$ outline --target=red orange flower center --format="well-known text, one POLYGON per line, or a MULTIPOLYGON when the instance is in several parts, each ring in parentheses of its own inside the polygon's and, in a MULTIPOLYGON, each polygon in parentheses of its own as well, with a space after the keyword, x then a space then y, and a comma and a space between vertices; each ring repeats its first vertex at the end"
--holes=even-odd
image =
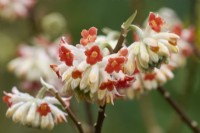
POLYGON ((91 55, 92 58, 96 58, 98 55, 99 54, 95 51, 93 51, 91 55))
POLYGON ((159 32, 161 31, 161 27, 164 23, 165 22, 161 19, 163 18, 159 18, 161 17, 155 15, 154 13, 150 13, 149 17, 149 21, 148 19, 150 27, 154 30, 154 31, 159 32))
POLYGON ((88 64, 93 65, 100 61, 102 61, 103 56, 102 55, 100 49, 96 44, 95 46, 91 47, 91 49, 85 51, 85 56, 86 54, 87 58, 86 60, 88 64))
POLYGON ((116 83, 117 82, 109 80, 106 82, 101 83, 100 88, 101 90, 105 90, 106 89, 110 91, 112 91, 113 90, 116 83))
POLYGON ((144 80, 154 80, 156 76, 156 73, 147 73, 144 78, 144 80))
POLYGON ((124 79, 121 79, 117 81, 116 86, 117 89, 122 89, 127 88, 131 86, 135 78, 133 77, 135 76, 125 76, 124 79))
POLYGON ((112 67, 114 67, 118 64, 116 60, 114 60, 111 64, 112 67))
POLYGON ((82 72, 78 70, 76 70, 72 72, 72 78, 77 79, 77 78, 81 78, 82 76, 82 72))
POLYGON ((114 58, 110 58, 108 61, 108 63, 105 69, 105 71, 108 71, 106 72, 111 73, 115 71, 116 72, 120 72, 118 71, 123 70, 123 65, 125 61, 125 58, 123 57, 118 57, 114 58))
POLYGON ((3 101, 10 107, 12 104, 11 100, 10 102, 11 97, 7 95, 6 95, 4 96, 3 97, 3 101))
POLYGON ((66 65, 71 66, 73 65, 73 62, 74 56, 69 49, 68 50, 65 46, 61 46, 59 50, 59 53, 60 61, 64 61, 66 65))
POLYGON ((48 104, 46 103, 42 103, 37 109, 37 113, 38 111, 41 116, 46 116, 49 112, 50 114, 51 110, 48 104))

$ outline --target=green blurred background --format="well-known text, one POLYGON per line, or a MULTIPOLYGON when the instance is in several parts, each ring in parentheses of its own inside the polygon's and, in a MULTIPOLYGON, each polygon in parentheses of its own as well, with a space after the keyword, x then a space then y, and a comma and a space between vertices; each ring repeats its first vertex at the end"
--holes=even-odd
MULTIPOLYGON (((67 29, 63 30, 68 32, 72 35, 74 43, 78 43, 80 38, 80 33, 82 29, 94 26, 100 29, 105 27, 109 27, 115 30, 120 30, 120 26, 124 20, 126 20, 137 8, 138 14, 135 23, 140 24, 144 21, 150 11, 156 11, 162 7, 169 7, 175 10, 181 19, 184 21, 185 25, 194 24, 198 27, 198 14, 200 14, 197 9, 200 5, 197 6, 198 0, 38 0, 38 3, 35 9, 36 17, 36 24, 40 25, 41 21, 39 20, 46 14, 57 12, 65 16, 67 23, 67 29)), ((184 124, 181 121, 172 108, 162 98, 157 91, 152 91, 144 96, 139 100, 116 101, 114 106, 110 105, 108 106, 106 111, 107 115, 103 127, 103 133, 191 133, 192 131, 184 124)), ((181 107, 188 115, 199 123, 200 123, 200 62, 194 57, 189 57, 187 65, 175 71, 175 78, 164 86, 171 92, 171 96, 179 103, 181 107)), ((28 40, 37 32, 41 30, 41 28, 33 32, 30 21, 25 19, 14 21, 7 21, 3 19, 0 19, 0 87, 1 91, 0 96, 2 97, 4 90, 10 91, 11 87, 19 84, 17 78, 11 73, 7 72, 7 64, 11 59, 15 57, 17 43, 29 41, 28 40)), ((12 133, 16 132, 25 133, 74 133, 78 132, 71 121, 57 126, 51 131, 28 128, 12 122, 12 120, 5 117, 5 113, 7 108, 6 105, 1 102, 0 107, 0 133, 12 133)), ((73 100, 72 105, 76 114, 83 120, 87 120, 85 114, 84 104, 81 102, 77 103, 77 101, 73 100)), ((97 105, 92 105, 94 120, 95 122, 97 115, 97 105)))

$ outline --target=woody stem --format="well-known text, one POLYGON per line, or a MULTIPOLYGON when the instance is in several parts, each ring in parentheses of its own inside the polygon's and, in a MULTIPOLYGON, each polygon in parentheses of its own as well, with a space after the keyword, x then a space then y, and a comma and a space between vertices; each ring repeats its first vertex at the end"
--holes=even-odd
POLYGON ((113 53, 117 53, 122 47, 122 45, 125 39, 127 34, 125 29, 122 27, 120 36, 118 40, 117 44, 114 50, 113 49, 113 53), (126 33, 126 34, 125 35, 125 33, 126 33))
POLYGON ((105 112, 106 106, 106 105, 102 106, 99 106, 98 116, 97 120, 97 124, 96 122, 94 126, 95 126, 95 133, 101 133, 101 131, 104 119, 106 116, 105 112))
POLYGON ((53 89, 49 89, 49 93, 50 91, 54 96, 61 104, 68 114, 69 116, 72 120, 78 129, 79 131, 79 133, 84 133, 81 122, 80 122, 76 116, 69 107, 67 107, 66 103, 63 101, 61 97, 58 93, 59 92, 55 92, 53 89))
POLYGON ((114 50, 113 49, 113 53, 117 53, 122 47, 122 45, 126 37, 128 32, 129 32, 129 29, 131 25, 137 14, 137 11, 135 11, 121 26, 121 33, 116 46, 114 50))

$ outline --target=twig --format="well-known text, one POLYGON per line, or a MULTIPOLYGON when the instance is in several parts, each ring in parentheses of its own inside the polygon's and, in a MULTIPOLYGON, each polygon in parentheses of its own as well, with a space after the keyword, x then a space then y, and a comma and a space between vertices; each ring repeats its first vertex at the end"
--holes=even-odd
POLYGON ((122 45, 126 37, 128 32, 129 32, 129 28, 131 25, 137 14, 137 10, 121 25, 121 33, 116 46, 114 50, 112 51, 115 53, 117 53, 122 47, 122 45))
POLYGON ((124 35, 125 31, 123 28, 124 27, 122 27, 120 36, 118 40, 117 44, 114 50, 113 49, 113 53, 117 53, 122 47, 122 45, 124 41, 126 36, 124 35))
POLYGON ((69 116, 75 124, 77 127, 79 131, 79 133, 85 133, 83 131, 82 124, 81 123, 72 111, 69 107, 67 107, 65 103, 62 99, 58 93, 59 92, 55 92, 53 89, 49 89, 49 90, 61 104, 68 114, 69 116))
POLYGON ((188 125, 189 129, 190 127, 192 131, 193 130, 194 133, 200 133, 200 128, 199 130, 197 122, 192 120, 180 109, 175 101, 170 97, 170 93, 163 88, 162 87, 158 87, 157 89, 159 92, 166 100, 170 105, 176 112, 185 124, 188 125))
POLYGON ((101 133, 101 131, 104 119, 106 116, 105 112, 106 106, 106 105, 102 106, 99 106, 99 110, 98 114, 97 123, 95 123, 94 127, 95 125, 95 133, 101 133))

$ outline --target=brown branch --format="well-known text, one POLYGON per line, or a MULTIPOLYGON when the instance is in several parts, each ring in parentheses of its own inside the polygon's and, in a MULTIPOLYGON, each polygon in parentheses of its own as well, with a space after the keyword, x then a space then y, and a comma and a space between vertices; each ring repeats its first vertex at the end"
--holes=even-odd
POLYGON ((192 120, 182 111, 174 100, 170 97, 170 93, 163 88, 162 87, 158 87, 157 89, 159 93, 164 97, 162 98, 166 98, 165 99, 176 112, 178 115, 187 126, 192 130, 193 130, 194 133, 200 133, 200 129, 198 127, 197 122, 192 120))
POLYGON ((113 49, 113 53, 117 53, 122 47, 122 45, 125 39, 126 35, 124 34, 125 32, 126 31, 122 28, 124 27, 122 27, 120 36, 118 40, 117 44, 114 50, 113 49))
POLYGON ((85 133, 83 131, 82 124, 81 123, 72 111, 69 107, 68 108, 65 102, 64 102, 58 93, 59 92, 55 92, 53 89, 49 89, 49 93, 50 91, 54 96, 61 104, 68 114, 69 116, 75 124, 77 127, 79 131, 79 133, 85 133))
POLYGON ((95 125, 95 133, 101 133, 101 131, 104 119, 106 116, 105 112, 106 106, 106 105, 102 106, 99 106, 99 110, 98 114, 97 123, 95 123, 94 127, 95 125))
POLYGON ((131 25, 137 14, 137 10, 121 25, 121 33, 116 46, 114 50, 112 51, 115 53, 117 53, 122 47, 122 45, 126 37, 128 32, 129 32, 129 29, 131 25))

